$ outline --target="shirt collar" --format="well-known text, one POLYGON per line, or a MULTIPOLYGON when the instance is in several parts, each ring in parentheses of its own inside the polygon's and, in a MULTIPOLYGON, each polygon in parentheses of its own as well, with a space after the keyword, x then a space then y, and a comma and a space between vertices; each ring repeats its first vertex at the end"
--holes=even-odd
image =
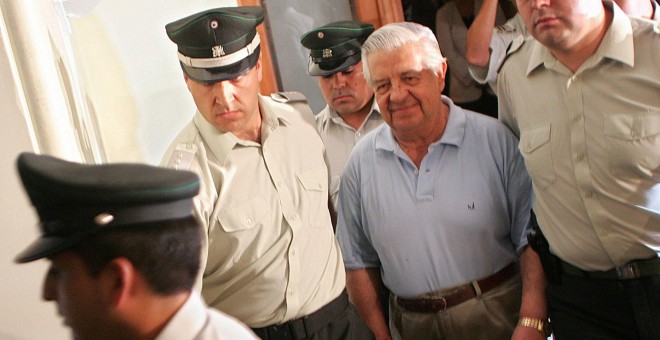
MULTIPOLYGON (((326 109, 329 113, 327 117, 323 117, 322 123, 326 123, 327 121, 331 121, 336 124, 345 124, 343 120, 339 115, 336 110, 332 108, 326 104, 326 109)), ((362 126, 369 120, 373 117, 380 116, 381 114, 378 106, 374 96, 372 103, 371 110, 363 122, 362 126)))
MULTIPOLYGON (((220 164, 224 163, 227 156, 236 145, 251 146, 258 146, 259 144, 249 141, 239 139, 232 132, 221 132, 205 119, 198 110, 193 119, 194 123, 208 147, 216 158, 220 164)), ((259 95, 259 107, 262 118, 262 142, 281 124, 288 125, 289 123, 285 117, 279 115, 277 111, 272 108, 264 97, 259 95)))
MULTIPOLYGON (((441 99, 443 103, 449 106, 449 115, 446 127, 439 141, 434 142, 431 145, 439 144, 452 145, 460 147, 464 138, 467 120, 466 115, 462 108, 454 104, 452 100, 448 97, 443 95, 441 99)), ((387 124, 383 124, 376 133, 375 140, 375 148, 392 152, 398 147, 398 144, 392 133, 391 129, 387 124)))
MULTIPOLYGON (((613 11, 613 19, 599 46, 592 56, 586 62, 593 60, 592 62, 598 63, 601 59, 606 58, 614 60, 633 67, 634 65, 634 46, 632 26, 629 18, 616 4, 611 1, 603 1, 606 11, 613 11)), ((548 49, 536 40, 532 40, 533 46, 527 70, 527 76, 542 64, 549 69, 556 65, 558 61, 551 53, 548 49)))
POLYGON ((175 339, 195 339, 206 324, 208 316, 206 314, 206 308, 199 294, 193 291, 186 301, 170 320, 165 327, 156 338, 156 340, 175 339))

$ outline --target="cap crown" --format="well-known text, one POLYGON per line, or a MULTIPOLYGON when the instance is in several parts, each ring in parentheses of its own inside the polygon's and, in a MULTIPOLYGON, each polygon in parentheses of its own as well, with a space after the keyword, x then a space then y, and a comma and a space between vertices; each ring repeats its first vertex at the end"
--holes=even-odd
POLYGON ((310 50, 310 63, 308 71, 311 75, 325 75, 338 72, 360 61, 361 45, 374 30, 374 26, 368 23, 353 21, 338 21, 314 29, 304 34, 301 38, 301 44, 310 50))
POLYGON ((192 172, 169 169, 140 164, 121 164, 89 165, 70 162, 52 157, 27 153, 22 153, 17 160, 18 171, 24 187, 39 216, 42 237, 19 256, 19 262, 25 262, 50 255, 76 243, 91 234, 102 229, 117 226, 182 218, 192 215, 192 198, 198 193, 200 184, 198 176, 192 172))

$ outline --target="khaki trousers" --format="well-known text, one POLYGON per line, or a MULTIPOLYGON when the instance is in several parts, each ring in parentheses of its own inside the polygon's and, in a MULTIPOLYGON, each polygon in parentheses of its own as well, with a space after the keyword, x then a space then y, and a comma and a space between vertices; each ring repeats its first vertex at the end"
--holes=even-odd
POLYGON ((394 340, 459 339, 510 339, 517 323, 521 299, 522 289, 520 274, 516 274, 515 276, 489 291, 465 302, 438 313, 419 313, 404 311, 397 303, 394 295, 390 294, 390 329, 394 340))

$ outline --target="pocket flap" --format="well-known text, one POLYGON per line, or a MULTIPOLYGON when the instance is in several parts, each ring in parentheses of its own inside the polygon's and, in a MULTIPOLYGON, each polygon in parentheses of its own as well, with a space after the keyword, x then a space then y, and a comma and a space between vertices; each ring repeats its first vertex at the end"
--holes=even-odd
POLYGON ((308 170, 302 172, 297 174, 298 179, 305 190, 310 191, 323 191, 325 186, 327 185, 328 178, 324 175, 326 175, 326 171, 322 171, 325 169, 319 167, 314 169, 308 170))
POLYGON ((528 130, 522 131, 520 137, 519 150, 524 153, 530 153, 549 142, 550 138, 550 124, 545 126, 539 127, 528 130))
POLYGON ((639 114, 613 114, 606 117, 604 124, 604 132, 606 136, 618 139, 627 140, 636 140, 646 138, 655 135, 660 134, 660 112, 655 113, 639 114))
POLYGON ((264 197, 258 197, 248 201, 236 204, 234 204, 218 213, 218 220, 224 231, 231 232, 246 230, 252 228, 261 222, 261 220, 269 213, 268 204, 264 197))

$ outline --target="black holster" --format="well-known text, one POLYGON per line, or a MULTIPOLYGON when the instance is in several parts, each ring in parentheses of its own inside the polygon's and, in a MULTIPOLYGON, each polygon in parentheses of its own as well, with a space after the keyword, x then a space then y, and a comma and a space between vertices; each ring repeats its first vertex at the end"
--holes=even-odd
POLYGON ((560 259, 549 251, 549 244, 547 240, 540 229, 533 210, 529 212, 531 215, 532 229, 528 236, 528 244, 539 256, 544 272, 549 283, 557 284, 561 284, 561 279, 562 267, 560 259))

